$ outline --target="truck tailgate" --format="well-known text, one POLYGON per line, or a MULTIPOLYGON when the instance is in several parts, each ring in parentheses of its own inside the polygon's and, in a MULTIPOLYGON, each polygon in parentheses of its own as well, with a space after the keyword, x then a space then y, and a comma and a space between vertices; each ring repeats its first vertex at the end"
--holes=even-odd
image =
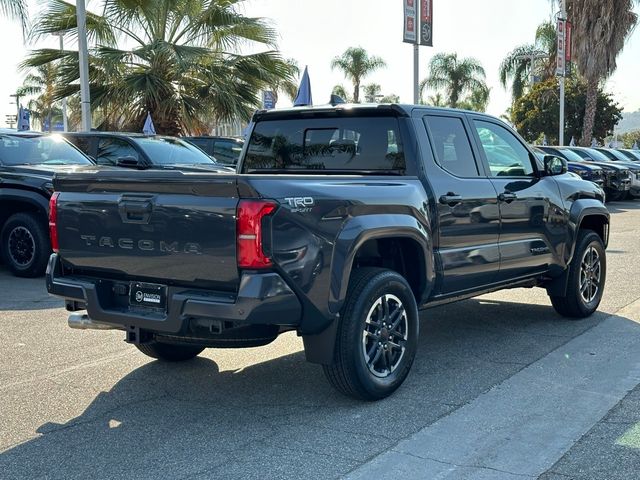
POLYGON ((57 202, 57 223, 61 259, 77 273, 85 275, 96 275, 125 280, 146 280, 169 285, 197 286, 233 291, 237 289, 239 279, 236 261, 236 228, 235 221, 238 193, 235 174, 185 173, 181 172, 93 170, 88 172, 56 176, 54 189, 60 193, 57 202))

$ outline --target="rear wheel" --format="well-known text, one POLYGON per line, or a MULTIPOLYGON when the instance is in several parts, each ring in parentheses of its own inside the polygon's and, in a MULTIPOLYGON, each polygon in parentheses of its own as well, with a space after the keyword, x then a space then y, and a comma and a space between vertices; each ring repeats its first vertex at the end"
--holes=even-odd
POLYGON ((194 358, 202 352, 205 348, 200 346, 180 345, 163 343, 153 340, 147 343, 135 345, 141 352, 150 357, 161 360, 171 362, 176 362, 189 360, 194 358))
POLYGON ((569 267, 567 295, 563 297, 550 296, 553 307, 561 315, 572 318, 584 318, 590 316, 598 307, 602 298, 606 277, 606 256, 604 246, 600 236, 590 230, 580 230, 574 257, 569 267))
POLYGON ((389 396, 401 385, 408 375, 416 353, 419 327, 417 306, 412 290, 404 278, 396 272, 377 268, 361 268, 354 272, 351 279, 337 334, 334 363, 323 368, 329 382, 342 393, 362 400, 377 400, 389 396))
POLYGON ((607 193, 607 201, 620 201, 624 199, 628 193, 625 191, 614 190, 607 193))
POLYGON ((28 213, 18 213, 11 216, 6 222, 0 235, 2 245, 0 249, 5 263, 13 274, 20 277, 36 277, 44 274, 51 251, 47 228, 43 220, 35 215, 28 213))

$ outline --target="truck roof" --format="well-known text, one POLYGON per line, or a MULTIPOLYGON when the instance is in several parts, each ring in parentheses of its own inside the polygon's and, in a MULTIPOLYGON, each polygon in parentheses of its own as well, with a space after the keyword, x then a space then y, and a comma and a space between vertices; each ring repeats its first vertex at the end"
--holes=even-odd
POLYGON ((343 113, 350 112, 356 114, 365 112, 373 114, 385 112, 392 112, 399 116, 410 117, 415 109, 449 112, 468 113, 494 119, 494 117, 478 112, 460 109, 437 107, 426 105, 404 104, 376 104, 366 103, 362 104, 344 103, 339 104, 332 104, 296 107, 268 110, 260 110, 256 111, 253 117, 253 122, 267 118, 289 118, 299 116, 318 114, 329 114, 333 112, 339 112, 343 113))

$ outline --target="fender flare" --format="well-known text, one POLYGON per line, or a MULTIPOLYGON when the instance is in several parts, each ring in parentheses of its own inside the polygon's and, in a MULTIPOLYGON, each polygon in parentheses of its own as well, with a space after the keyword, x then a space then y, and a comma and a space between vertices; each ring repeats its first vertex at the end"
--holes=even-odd
POLYGON ((35 208, 40 213, 46 217, 48 213, 48 206, 49 202, 48 198, 37 192, 25 190, 9 189, 0 188, 0 206, 6 201, 17 201, 26 203, 35 208))
MULTIPOLYGON (((571 207, 569 214, 569 222, 570 230, 569 247, 565 253, 565 259, 567 267, 562 274, 555 278, 545 286, 549 295, 562 297, 566 295, 568 283, 568 276, 569 270, 568 265, 572 262, 580 226, 585 218, 591 216, 598 216, 603 217, 607 226, 610 224, 610 215, 608 210, 600 201, 593 199, 580 199, 575 201, 571 207)), ((605 228, 603 242, 606 248, 608 244, 609 228, 605 228)))
POLYGON ((404 214, 380 214, 378 215, 366 215, 355 217, 346 222, 336 238, 331 261, 331 280, 329 292, 329 310, 333 315, 339 312, 345 300, 354 259, 360 247, 366 242, 370 240, 385 238, 408 238, 416 241, 422 250, 424 260, 425 288, 421 297, 416 299, 419 306, 429 292, 433 285, 435 276, 432 238, 431 233, 425 226, 412 216, 404 214))

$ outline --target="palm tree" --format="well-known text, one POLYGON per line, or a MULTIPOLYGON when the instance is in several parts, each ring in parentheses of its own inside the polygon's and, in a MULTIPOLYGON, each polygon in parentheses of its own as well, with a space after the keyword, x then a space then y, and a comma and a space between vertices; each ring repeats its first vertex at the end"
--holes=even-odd
POLYGON ((573 25, 573 48, 574 56, 578 70, 587 83, 586 108, 582 132, 581 145, 586 146, 591 144, 596 112, 599 83, 611 75, 616 69, 616 57, 623 48, 626 39, 637 23, 639 17, 633 12, 634 0, 599 1, 595 0, 567 0, 568 16, 573 25))
POLYGON ((360 47, 350 47, 343 54, 333 59, 331 63, 331 68, 341 70, 347 79, 352 82, 354 88, 353 99, 353 103, 359 103, 360 97, 360 89, 362 80, 375 71, 386 66, 386 62, 382 58, 375 56, 370 56, 366 50, 360 47))
POLYGON ((536 32, 535 43, 530 45, 524 45, 517 47, 505 57, 500 66, 499 73, 501 85, 506 89, 510 80, 513 103, 522 96, 532 74, 538 76, 543 80, 550 78, 555 74, 556 62, 557 41, 556 28, 552 22, 545 22, 538 27, 536 32), (535 60, 543 60, 542 64, 535 60))
POLYGON ((332 91, 332 95, 335 95, 340 97, 346 102, 352 102, 352 100, 349 95, 347 91, 343 85, 340 84, 333 87, 332 91))
POLYGON ((0 14, 5 17, 16 20, 20 21, 23 30, 23 34, 26 30, 28 18, 27 5, 26 0, 0 0, 0 14))
POLYGON ((437 92, 433 95, 428 97, 426 103, 428 105, 436 107, 446 107, 446 102, 441 92, 437 92))
POLYGON ((483 85, 473 90, 467 98, 460 102, 459 107, 465 109, 480 112, 485 112, 488 106, 489 101, 490 97, 490 93, 491 89, 485 85, 483 85))
MULTIPOLYGON (((87 14, 87 28, 90 39, 96 46, 90 49, 89 68, 92 107, 111 127, 140 129, 149 111, 159 133, 174 134, 206 130, 212 116, 218 121, 240 119, 247 120, 260 103, 259 91, 292 82, 298 68, 284 60, 276 50, 276 33, 263 19, 247 17, 237 12, 237 5, 243 0, 137 0, 133 2, 122 0, 104 0, 103 15, 87 14), (261 48, 267 50, 249 55, 240 55, 239 47, 249 44, 255 52, 261 48)), ((23 65, 36 67, 56 61, 60 62, 61 85, 56 89, 55 98, 62 98, 77 93, 79 72, 77 52, 42 49, 31 53, 23 65)), ((75 4, 62 0, 49 0, 46 10, 36 19, 32 34, 34 38, 60 33, 68 37, 77 36, 75 4)))
POLYGON ((485 71, 479 61, 473 58, 468 58, 458 59, 457 53, 439 53, 432 58, 429 65, 429 76, 420 83, 420 97, 426 87, 438 90, 444 90, 447 101, 449 107, 456 108, 463 95, 470 94, 474 91, 479 89, 486 88, 485 81, 485 71))
POLYGON ((46 119, 48 120, 50 132, 52 126, 54 114, 61 112, 56 104, 54 95, 56 86, 58 83, 58 65, 52 62, 37 67, 34 72, 28 74, 25 78, 22 88, 23 93, 27 95, 37 95, 37 98, 33 99, 29 102, 28 107, 33 118, 40 121, 43 126, 46 119))
POLYGON ((366 103, 377 103, 378 99, 383 97, 382 93, 381 95, 382 88, 379 84, 374 83, 363 86, 363 90, 366 103))

